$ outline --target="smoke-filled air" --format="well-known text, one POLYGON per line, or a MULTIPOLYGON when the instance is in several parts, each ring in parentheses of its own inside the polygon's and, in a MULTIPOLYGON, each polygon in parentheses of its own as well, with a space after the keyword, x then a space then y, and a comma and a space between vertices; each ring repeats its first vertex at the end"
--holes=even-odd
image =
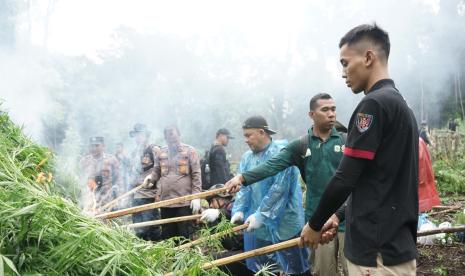
MULTIPOLYGON (((310 98, 318 93, 329 93, 335 101, 338 121, 347 128, 353 111, 365 93, 354 94, 345 82, 340 57, 340 39, 352 28, 361 24, 375 24, 387 32, 390 39, 389 74, 416 117, 417 126, 427 125, 429 129, 447 128, 452 119, 463 122, 465 95, 465 0, 385 0, 379 1, 357 0, 268 1, 262 0, 139 1, 83 0, 0 0, 0 115, 7 114, 14 125, 20 126, 28 143, 41 145, 46 152, 34 167, 33 182, 54 182, 54 188, 64 199, 92 216, 100 206, 93 191, 106 175, 92 178, 90 183, 83 170, 98 145, 119 164, 107 172, 134 161, 134 154, 139 150, 137 158, 142 158, 142 164, 129 165, 120 172, 117 190, 110 191, 112 199, 132 189, 131 182, 149 183, 143 172, 145 157, 164 153, 162 147, 168 143, 167 132, 178 132, 180 141, 195 149, 197 157, 187 149, 185 159, 205 159, 219 133, 227 137, 226 156, 232 177, 236 173, 244 153, 253 146, 244 142, 244 125, 247 118, 258 115, 265 117, 269 129, 275 131, 273 141, 292 141, 306 134, 314 123, 308 114, 310 98), (148 143, 159 151, 146 152, 139 148, 137 133, 147 133, 148 143), (40 171, 54 156, 49 171, 40 171)), ((52 263, 63 265, 54 272, 38 268, 37 272, 53 275, 70 271, 72 275, 89 275, 93 273, 145 275, 169 272, 174 267, 181 270, 190 265, 179 264, 147 271, 136 268, 95 267, 92 271, 57 260, 59 253, 52 251, 47 255, 52 263)), ((21 267, 23 257, 8 255, 0 251, 0 265, 29 273, 33 263, 21 267), (2 262, 2 256, 14 263, 2 262)), ((110 211, 130 207, 131 197, 127 197, 110 211)), ((131 256, 132 261, 148 256, 131 256)), ((113 166, 109 158, 103 166, 113 166)), ((196 210, 194 199, 189 207, 196 210)), ((6 242, 0 238, 0 248, 6 242)), ((182 170, 182 161, 177 165, 182 170)))

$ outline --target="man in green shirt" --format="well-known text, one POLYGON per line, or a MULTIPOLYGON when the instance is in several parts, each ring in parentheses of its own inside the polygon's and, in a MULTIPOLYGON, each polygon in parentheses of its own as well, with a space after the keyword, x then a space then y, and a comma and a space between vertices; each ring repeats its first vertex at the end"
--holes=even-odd
MULTIPOLYGON (((293 141, 276 156, 263 164, 250 170, 238 175, 225 184, 231 188, 251 184, 273 175, 291 166, 297 166, 306 185, 305 216, 306 221, 313 215, 327 184, 335 172, 343 155, 345 137, 335 129, 336 119, 336 109, 335 102, 329 94, 321 93, 314 96, 310 102, 309 117, 313 120, 314 124, 307 135, 293 141)), ((339 256, 345 275, 348 275, 346 261, 343 253, 344 233, 339 233, 336 238, 326 245, 320 246, 312 256, 313 275, 329 276, 338 275, 338 266, 337 261, 339 256)), ((344 225, 339 225, 339 232, 344 232, 344 225)))

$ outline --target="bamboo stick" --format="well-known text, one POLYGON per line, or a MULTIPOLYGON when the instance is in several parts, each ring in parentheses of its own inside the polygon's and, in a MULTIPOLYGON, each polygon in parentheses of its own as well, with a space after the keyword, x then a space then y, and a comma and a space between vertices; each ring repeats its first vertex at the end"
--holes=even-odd
MULTIPOLYGON (((264 247, 249 251, 238 254, 224 258, 219 259, 203 264, 201 268, 204 270, 207 270, 216 267, 232 263, 252 257, 263 255, 268 253, 285 249, 295 246, 297 246, 300 240, 300 237, 279 243, 264 247)), ((172 276, 173 272, 163 275, 165 276, 172 276)))
POLYGON ((201 244, 207 240, 212 239, 214 239, 222 237, 231 233, 237 232, 247 228, 249 224, 244 224, 237 226, 225 231, 219 232, 208 237, 201 238, 185 244, 183 244, 175 248, 175 250, 179 250, 189 248, 196 245, 201 244))
POLYGON ((122 199, 135 193, 139 190, 145 187, 147 185, 141 184, 127 192, 122 195, 119 196, 106 204, 102 207, 99 209, 102 211, 106 211, 104 210, 110 209, 119 201, 122 199))
POLYGON ((458 207, 459 206, 450 206, 436 205, 437 206, 432 206, 433 209, 444 209, 442 210, 447 209, 458 207))
POLYGON ((194 215, 184 216, 171 218, 155 220, 137 223, 136 223, 125 225, 122 227, 133 228, 138 228, 147 226, 158 225, 166 224, 171 223, 186 221, 198 219, 203 215, 200 214, 196 214, 194 215))
MULTIPOLYGON (((245 252, 224 258, 215 260, 211 262, 206 263, 202 265, 202 269, 205 270, 243 260, 252 257, 263 255, 268 253, 285 249, 295 246, 297 246, 300 240, 300 237, 294 239, 253 250, 245 252)), ((417 232, 417 237, 431 235, 441 233, 453 233, 458 232, 465 231, 465 226, 459 226, 461 227, 441 228, 432 230, 422 231, 417 232)), ((165 276, 171 276, 174 274, 172 272, 164 275, 165 276)))
POLYGON ((221 188, 190 195, 180 197, 166 200, 148 204, 133 207, 115 211, 101 214, 95 216, 95 218, 108 219, 119 217, 147 210, 163 207, 175 204, 180 203, 194 199, 203 198, 221 193, 226 192, 226 187, 221 188))
POLYGON ((440 228, 429 230, 421 231, 417 232, 417 237, 424 236, 432 235, 440 233, 453 233, 458 232, 465 231, 465 226, 460 226, 456 227, 444 228, 440 228))
POLYGON ((433 212, 429 213, 430 216, 439 214, 448 213, 454 211, 458 211, 456 210, 461 209, 461 206, 454 206, 456 207, 451 207, 448 209, 441 211, 433 212))
POLYGON ((93 202, 93 204, 91 208, 91 212, 95 214, 97 211, 97 203, 95 193, 94 191, 91 191, 93 202))

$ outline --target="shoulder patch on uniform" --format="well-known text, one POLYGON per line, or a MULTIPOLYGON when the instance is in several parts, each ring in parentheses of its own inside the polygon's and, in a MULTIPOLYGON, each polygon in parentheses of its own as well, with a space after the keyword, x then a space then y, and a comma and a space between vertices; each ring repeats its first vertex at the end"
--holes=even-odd
POLYGON ((356 124, 358 131, 362 133, 368 130, 372 124, 373 120, 373 115, 364 113, 357 113, 356 124))

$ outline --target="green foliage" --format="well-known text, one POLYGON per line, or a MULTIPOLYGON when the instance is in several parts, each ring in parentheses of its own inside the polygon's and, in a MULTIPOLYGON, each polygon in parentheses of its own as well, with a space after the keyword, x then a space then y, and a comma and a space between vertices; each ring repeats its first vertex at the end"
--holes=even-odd
POLYGON ((433 272, 437 275, 443 276, 447 276, 448 275, 448 271, 447 268, 446 268, 442 266, 438 267, 437 267, 433 269, 433 272))
POLYGON ((42 173, 46 175, 51 171, 50 154, 47 149, 33 143, 21 133, 21 129, 13 125, 5 113, 0 113, 0 190, 0 274, 87 275, 161 275, 170 271, 192 275, 218 275, 223 274, 218 268, 203 272, 200 267, 203 263, 212 260, 212 256, 201 254, 199 247, 188 250, 175 250, 175 240, 167 240, 153 244, 140 240, 130 232, 112 222, 105 223, 83 215, 78 207, 72 202, 58 195, 51 180, 36 177, 42 173))
POLYGON ((456 194, 456 195, 465 193, 465 159, 461 158, 455 161, 445 160, 438 160, 434 162, 433 166, 435 173, 436 178, 438 185, 438 189, 442 195, 449 194, 456 194))
MULTIPOLYGON (((456 195, 461 195, 465 194, 465 140, 463 139, 465 131, 460 128, 457 134, 453 134, 449 133, 448 140, 442 141, 447 143, 451 139, 457 143, 451 155, 451 151, 447 146, 443 147, 436 146, 432 153, 435 159, 433 163, 433 168, 437 182, 437 186, 441 196, 456 195)), ((459 123, 463 126, 463 121, 459 123)))
POLYGON ((461 212, 456 214, 455 219, 457 225, 465 225, 465 213, 463 212, 461 212))

